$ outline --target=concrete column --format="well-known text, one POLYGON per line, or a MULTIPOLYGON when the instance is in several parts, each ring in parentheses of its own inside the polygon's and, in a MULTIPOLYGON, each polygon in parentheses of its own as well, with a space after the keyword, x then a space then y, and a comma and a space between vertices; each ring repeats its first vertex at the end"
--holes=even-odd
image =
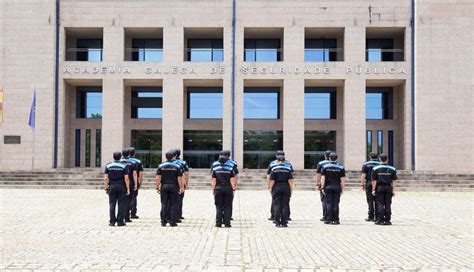
POLYGON ((286 156, 287 159, 291 161, 295 169, 304 169, 304 131, 305 127, 304 116, 304 94, 304 79, 289 78, 284 80, 283 97, 283 145, 286 156))
POLYGON ((358 170, 360 166, 365 160, 366 146, 366 142, 365 138, 366 130, 365 99, 365 79, 352 79, 345 79, 344 98, 343 128, 344 134, 344 162, 346 169, 353 170, 358 170))
POLYGON ((244 147, 243 143, 244 117, 244 80, 239 71, 240 68, 243 63, 244 39, 244 27, 236 27, 236 44, 235 51, 236 70, 235 81, 235 115, 234 120, 235 124, 234 141, 234 150, 233 159, 236 160, 240 168, 243 168, 243 157, 244 147))
POLYGON ((163 81, 163 98, 162 141, 162 159, 165 160, 165 152, 170 149, 175 148, 183 149, 183 134, 184 98, 183 80, 179 78, 168 78, 163 81))
POLYGON ((304 46, 305 32, 304 27, 299 27, 294 26, 292 27, 286 27, 284 30, 283 60, 286 62, 300 62, 298 63, 304 62, 304 46))
POLYGON ((224 64, 226 72, 224 76, 223 85, 223 129, 222 133, 223 137, 223 149, 232 150, 232 27, 224 27, 224 64))
POLYGON ((112 160, 112 153, 115 151, 121 151, 124 146, 124 86, 122 78, 105 78, 103 81, 103 95, 102 118, 102 156, 101 154, 102 167, 112 160))
POLYGON ((124 31, 123 27, 105 27, 103 30, 103 62, 112 63, 116 63, 124 61, 124 31))

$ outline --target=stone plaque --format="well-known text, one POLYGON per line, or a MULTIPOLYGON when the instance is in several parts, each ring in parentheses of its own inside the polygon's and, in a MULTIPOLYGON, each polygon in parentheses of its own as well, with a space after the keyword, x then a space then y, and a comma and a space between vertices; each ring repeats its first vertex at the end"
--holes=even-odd
POLYGON ((10 135, 6 135, 5 137, 4 135, 4 144, 21 144, 21 136, 10 135))

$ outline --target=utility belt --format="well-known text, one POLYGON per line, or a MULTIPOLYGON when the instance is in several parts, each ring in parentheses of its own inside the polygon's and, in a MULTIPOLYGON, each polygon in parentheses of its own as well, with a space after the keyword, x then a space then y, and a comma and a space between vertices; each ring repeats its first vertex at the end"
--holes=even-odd
POLYGON ((173 185, 178 186, 178 183, 174 181, 161 181, 161 184, 164 185, 173 185))
POLYGON ((227 186, 231 186, 231 185, 230 181, 226 182, 216 182, 216 186, 223 186, 221 187, 227 186))

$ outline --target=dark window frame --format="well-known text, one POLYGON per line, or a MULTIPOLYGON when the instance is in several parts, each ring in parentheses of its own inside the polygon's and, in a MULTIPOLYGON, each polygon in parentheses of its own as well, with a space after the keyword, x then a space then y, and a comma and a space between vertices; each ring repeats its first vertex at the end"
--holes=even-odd
MULTIPOLYGON (((382 94, 382 118, 380 119, 376 119, 368 118, 366 112, 366 120, 393 120, 394 112, 394 108, 393 104, 394 104, 393 98, 394 94, 394 88, 390 87, 367 87, 366 90, 366 95, 370 93, 378 93, 382 94)), ((367 110, 367 106, 366 104, 366 108, 367 110)))
POLYGON ((305 120, 337 120, 337 87, 305 87, 305 100, 306 98, 306 93, 329 93, 330 95, 330 101, 329 108, 330 114, 329 118, 306 118, 305 116, 305 120))
MULTIPOLYGON (((76 89, 76 119, 102 119, 102 112, 101 114, 101 118, 88 118, 87 115, 87 93, 99 93, 103 94, 102 86, 77 86, 76 89)), ((103 106, 102 109, 103 111, 103 106)), ((102 98, 103 99, 103 95, 102 98)))
POLYGON ((197 41, 210 41, 211 43, 211 47, 209 48, 201 48, 204 49, 210 49, 211 51, 211 60, 208 61, 211 62, 223 62, 224 60, 224 51, 223 53, 224 48, 223 47, 224 41, 222 38, 212 39, 206 39, 202 38, 200 39, 187 39, 187 41, 186 46, 187 44, 186 53, 186 60, 192 62, 191 55, 191 49, 200 49, 197 47, 192 47, 190 46, 190 42, 197 41), (214 60, 214 50, 218 49, 222 50, 222 60, 214 60), (222 43, 221 44, 220 48, 219 45, 215 46, 214 46, 216 42, 222 43))
POLYGON ((383 50, 393 50, 394 48, 394 39, 392 38, 383 38, 379 39, 375 38, 369 38, 371 39, 366 39, 366 62, 378 62, 369 60, 369 50, 372 49, 379 49, 382 51, 381 54, 381 62, 385 62, 394 61, 394 52, 383 52, 383 50))
POLYGON ((223 110, 224 112, 224 104, 222 100, 222 118, 191 118, 191 94, 194 93, 221 93, 222 95, 222 99, 224 99, 223 87, 188 87, 186 93, 187 97, 186 114, 186 118, 189 120, 223 120, 224 115, 223 110))
POLYGON ((81 129, 75 129, 75 163, 75 167, 80 167, 81 155, 81 129))
MULTIPOLYGON (((328 50, 333 49, 337 49, 337 39, 335 38, 328 38, 330 39, 324 38, 312 38, 308 39, 305 39, 305 50, 316 49, 328 50), (310 47, 311 46, 307 43, 314 42, 315 41, 322 41, 322 46, 318 46, 310 47), (335 44, 332 47, 331 44, 335 44), (329 45, 325 44, 329 43, 329 45)), ((329 57, 327 60, 323 57, 323 62, 330 62, 337 61, 338 54, 337 50, 333 52, 329 51, 329 57)), ((310 61, 305 58, 305 62, 313 62, 315 61, 310 61)))
POLYGON ((142 118, 138 117, 138 108, 159 108, 163 109, 163 89, 162 86, 152 86, 154 87, 146 86, 133 86, 131 92, 131 100, 130 104, 131 114, 131 119, 146 119, 144 120, 153 119, 162 119, 162 117, 142 118), (138 97, 138 93, 161 93, 162 97, 138 97), (161 103, 161 107, 151 106, 147 107, 137 105, 140 103, 142 103, 150 105, 154 103, 161 103))
POLYGON ((281 116, 281 87, 244 87, 243 112, 244 120, 280 120, 281 116), (275 118, 246 118, 245 115, 245 93, 277 93, 277 117, 275 118))
POLYGON ((277 51, 276 61, 278 62, 283 61, 282 50, 282 38, 274 38, 254 39, 250 38, 248 39, 244 39, 244 62, 269 62, 267 61, 261 61, 257 60, 257 50, 260 49, 276 49, 277 51), (261 47, 257 46, 257 42, 259 42, 260 41, 278 41, 278 47, 275 48, 271 47, 261 47), (255 51, 255 58, 251 60, 247 59, 246 49, 247 50, 251 50, 254 49, 255 51), (252 44, 253 46, 248 47, 247 44, 252 44))
MULTIPOLYGON (((131 43, 132 44, 131 61, 141 61, 139 56, 140 52, 138 51, 133 51, 136 49, 145 49, 143 50, 150 49, 161 49, 162 54, 163 54, 163 39, 158 39, 150 38, 152 39, 136 38, 132 38, 131 43), (147 45, 147 42, 153 42, 151 41, 155 41, 162 45, 155 46, 151 45, 147 45), (142 44, 144 45, 135 45, 138 43, 142 44)), ((153 61, 155 62, 162 61, 163 57, 162 55, 161 59, 157 61, 153 60, 148 60, 144 58, 142 61, 153 61)))
MULTIPOLYGON (((78 38, 80 39, 76 39, 76 49, 101 49, 100 54, 100 62, 104 61, 103 60, 103 38, 78 38), (97 48, 93 47, 80 46, 79 43, 83 41, 100 41, 100 47, 97 48)), ((76 61, 89 61, 88 54, 86 60, 82 57, 79 57, 83 54, 87 54, 89 52, 83 52, 77 51, 76 54, 76 61)))

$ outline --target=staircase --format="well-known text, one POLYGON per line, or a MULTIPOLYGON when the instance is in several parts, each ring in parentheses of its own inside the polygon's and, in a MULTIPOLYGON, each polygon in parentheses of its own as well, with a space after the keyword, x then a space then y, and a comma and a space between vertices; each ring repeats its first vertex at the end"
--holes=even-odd
MULTIPOLYGON (((55 189, 99 189, 103 188, 103 173, 101 169, 95 168, 86 169, 81 168, 75 169, 63 169, 40 171, 22 171, 0 172, 0 188, 55 189)), ((398 185, 400 191, 437 191, 470 192, 474 192, 474 174, 444 174, 428 172, 398 171, 399 178, 398 185)), ((266 190, 266 170, 245 169, 240 172, 239 179, 239 190, 266 190)), ((210 189, 210 177, 208 169, 190 169, 190 189, 201 190, 206 190, 210 189)), ((294 175, 297 182, 296 188, 299 190, 311 190, 315 188, 314 175, 314 170, 304 170, 300 171, 296 171, 294 175)), ((348 189, 359 189, 359 173, 355 171, 347 171, 346 184, 348 189)), ((154 189, 155 169, 146 169, 145 174, 144 189, 154 189)))

